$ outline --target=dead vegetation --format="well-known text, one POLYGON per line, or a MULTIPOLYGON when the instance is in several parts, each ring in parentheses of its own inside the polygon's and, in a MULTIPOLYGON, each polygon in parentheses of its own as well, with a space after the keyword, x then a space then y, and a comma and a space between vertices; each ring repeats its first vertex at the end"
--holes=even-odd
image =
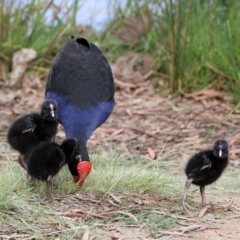
MULTIPOLYGON (((240 142, 239 126, 240 122, 239 110, 231 104, 231 99, 226 93, 208 89, 175 98, 169 95, 167 91, 159 93, 158 88, 167 80, 167 76, 158 76, 158 81, 153 82, 151 78, 152 72, 138 72, 135 67, 137 58, 129 56, 134 61, 124 67, 126 71, 115 71, 116 93, 115 97, 116 103, 114 111, 109 120, 102 126, 94 132, 88 144, 89 148, 92 153, 100 146, 104 149, 112 148, 118 152, 139 155, 165 169, 173 175, 179 175, 181 180, 185 178, 182 170, 185 162, 193 152, 211 146, 216 139, 225 138, 230 144, 230 155, 231 163, 229 172, 233 169, 235 175, 239 164, 240 142)), ((173 199, 151 194, 130 193, 86 194, 75 193, 59 197, 53 202, 49 204, 40 199, 34 199, 34 196, 30 195, 30 200, 52 211, 46 213, 44 219, 36 219, 31 223, 36 225, 35 236, 30 229, 32 225, 28 226, 27 217, 33 219, 34 213, 28 212, 22 217, 17 217, 21 224, 18 228, 14 227, 10 228, 8 224, 1 222, 0 239, 62 239, 62 236, 70 236, 74 239, 88 240, 93 239, 109 239, 114 240, 129 239, 162 239, 166 238, 179 239, 187 239, 192 236, 196 239, 227 239, 225 238, 236 239, 239 234, 236 228, 240 221, 239 207, 240 202, 234 190, 231 194, 225 192, 219 199, 219 194, 222 190, 221 185, 217 192, 212 192, 208 195, 215 203, 219 202, 222 208, 212 212, 201 212, 201 208, 191 216, 183 214, 180 202, 173 199), (62 220, 56 220, 54 214, 62 220), (165 220, 166 224, 161 225, 165 220)), ((0 139, 8 154, 16 159, 17 154, 8 147, 5 137, 9 124, 17 117, 28 112, 37 111, 43 100, 45 81, 40 78, 35 82, 36 75, 25 74, 23 81, 23 88, 17 89, 2 87, 0 97, 0 139)), ((7 164, 5 152, 1 148, 0 159, 0 165, 7 164)), ((58 134, 57 141, 61 141, 65 136, 61 128, 58 134)), ((14 214, 18 210, 10 209, 7 213, 14 214)), ((198 194, 194 194, 194 203, 199 201, 195 198, 198 194)), ((121 68, 114 65, 113 69, 121 68)))

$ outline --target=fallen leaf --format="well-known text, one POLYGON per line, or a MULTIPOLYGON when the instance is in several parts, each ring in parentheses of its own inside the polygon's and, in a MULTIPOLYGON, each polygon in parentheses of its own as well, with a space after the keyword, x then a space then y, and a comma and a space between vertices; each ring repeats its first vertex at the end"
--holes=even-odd
POLYGON ((110 197, 111 196, 117 203, 121 203, 121 200, 115 195, 111 193, 108 193, 110 197))
POLYGON ((202 226, 197 230, 202 231, 203 231, 210 228, 211 227, 207 224, 206 224, 202 226))
POLYGON ((152 159, 156 159, 156 155, 152 148, 148 147, 147 150, 149 154, 152 159))
POLYGON ((111 236, 111 240, 119 240, 120 236, 121 235, 117 233, 113 236, 111 236))
POLYGON ((89 240, 90 231, 89 228, 87 228, 82 238, 82 240, 89 240))
POLYGON ((200 218, 202 218, 207 211, 208 210, 208 206, 205 206, 200 212, 198 216, 200 218))
POLYGON ((116 211, 116 213, 117 213, 129 216, 131 218, 136 222, 138 222, 138 220, 132 213, 121 211, 116 211))
POLYGON ((212 89, 204 89, 196 92, 190 93, 184 95, 185 97, 186 98, 191 99, 191 98, 198 101, 204 99, 214 98, 218 97, 222 97, 228 95, 224 92, 219 91, 212 89))

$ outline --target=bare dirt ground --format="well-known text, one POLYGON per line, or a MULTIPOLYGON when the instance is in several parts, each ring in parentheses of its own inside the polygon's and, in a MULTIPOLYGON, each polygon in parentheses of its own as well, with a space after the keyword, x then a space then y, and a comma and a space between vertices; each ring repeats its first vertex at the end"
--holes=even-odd
MULTIPOLYGON (((100 146, 106 149, 110 147, 120 152, 128 152, 144 156, 151 161, 155 161, 166 155, 160 165, 172 175, 182 176, 183 185, 185 177, 183 171, 184 166, 187 160, 193 152, 211 146, 216 139, 223 138, 229 141, 230 147, 230 156, 231 162, 226 172, 232 182, 235 177, 235 187, 240 187, 236 183, 239 179, 240 139, 239 127, 240 123, 240 117, 238 108, 230 116, 226 116, 234 106, 230 102, 231 98, 222 92, 207 90, 196 93, 189 94, 183 97, 174 98, 165 93, 158 94, 155 89, 158 83, 154 84, 145 78, 135 79, 130 82, 120 78, 116 78, 116 103, 114 111, 109 120, 102 126, 94 132, 88 144, 90 153, 95 151, 100 146)), ((240 239, 240 233, 240 201, 237 189, 229 191, 224 179, 217 184, 207 190, 207 197, 215 206, 219 205, 222 208, 204 214, 200 219, 198 216, 202 207, 190 214, 183 213, 181 205, 178 200, 162 198, 160 196, 133 194, 117 194, 98 202, 101 196, 77 195, 57 199, 52 208, 61 209, 63 215, 74 220, 80 217, 86 217, 83 206, 88 204, 88 209, 94 209, 90 217, 95 221, 94 230, 86 227, 83 239, 110 239, 114 240, 121 239, 213 239, 240 239), (152 233, 147 226, 140 224, 138 219, 133 215, 137 211, 149 211, 155 211, 164 218, 169 217, 177 219, 177 223, 171 224, 167 227, 152 233), (126 215, 134 221, 127 225, 124 221, 118 220, 107 226, 101 223, 106 219, 115 216, 116 212, 121 215, 126 215), (83 205, 79 204, 79 198, 83 205)), ((14 89, 7 87, 2 87, 0 97, 0 136, 1 142, 6 148, 8 154, 14 158, 18 155, 10 149, 6 142, 6 133, 10 123, 17 117, 28 112, 37 111, 43 99, 45 81, 39 81, 38 85, 30 86, 31 79, 25 82, 22 89, 14 89)), ((194 197, 195 207, 200 200, 198 191, 188 193, 194 197)), ((0 164, 4 166, 6 162, 4 153, 0 151, 0 164)), ((58 134, 57 141, 64 139, 64 133, 61 129, 58 134)), ((3 224, 1 232, 6 235, 9 229, 5 229, 3 224)))

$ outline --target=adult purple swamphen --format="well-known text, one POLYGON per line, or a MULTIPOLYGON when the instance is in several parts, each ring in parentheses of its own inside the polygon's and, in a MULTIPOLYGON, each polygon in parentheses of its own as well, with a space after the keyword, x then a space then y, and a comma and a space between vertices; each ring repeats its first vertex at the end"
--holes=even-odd
POLYGON ((200 152, 192 156, 186 165, 185 172, 187 176, 187 181, 186 181, 184 193, 182 199, 182 204, 184 209, 187 210, 186 198, 188 190, 191 184, 192 183, 200 187, 200 191, 202 199, 202 205, 206 206, 205 191, 205 186, 211 184, 217 180, 221 175, 228 164, 228 157, 229 153, 228 148, 228 143, 224 140, 217 140, 214 144, 213 149, 209 150, 200 151, 200 152))
POLYGON ((88 41, 84 38, 72 37, 72 39, 66 43, 56 55, 51 68, 46 86, 45 99, 54 99, 58 105, 58 110, 59 122, 63 125, 67 138, 77 138, 79 142, 79 148, 81 157, 81 161, 76 161, 68 164, 69 169, 73 177, 75 182, 79 181, 79 185, 81 186, 90 172, 92 166, 87 149, 87 142, 93 131, 106 121, 112 112, 114 107, 114 97, 115 87, 112 72, 109 64, 105 57, 96 45, 88 41))

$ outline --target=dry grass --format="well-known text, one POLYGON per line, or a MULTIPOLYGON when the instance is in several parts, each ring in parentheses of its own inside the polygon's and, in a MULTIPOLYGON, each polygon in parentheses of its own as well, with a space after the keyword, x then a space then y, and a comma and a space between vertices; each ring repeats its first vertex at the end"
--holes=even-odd
POLYGON ((173 160, 158 159, 158 167, 149 160, 136 158, 136 156, 126 154, 120 155, 112 150, 107 151, 100 151, 91 155, 94 168, 82 190, 76 188, 66 167, 61 172, 59 178, 59 187, 53 190, 54 201, 49 202, 45 200, 45 184, 39 181, 35 187, 29 184, 24 171, 20 169, 17 163, 7 157, 7 164, 1 168, 0 183, 1 188, 0 209, 1 226, 0 238, 5 239, 15 238, 20 239, 57 239, 80 239, 86 236, 98 239, 108 239, 112 237, 121 236, 127 239, 136 239, 135 237, 151 239, 155 237, 174 236, 178 233, 183 237, 187 237, 189 232, 199 229, 204 224, 212 224, 217 227, 220 222, 215 220, 224 216, 230 219, 232 215, 230 210, 238 214, 240 203, 238 199, 240 176, 236 168, 230 166, 219 181, 206 189, 207 199, 215 205, 221 206, 221 208, 204 216, 202 220, 196 218, 201 210, 199 206, 200 197, 198 188, 194 186, 190 188, 188 200, 191 205, 197 207, 200 211, 194 211, 188 216, 182 216, 182 208, 179 200, 174 200, 174 197, 180 197, 184 186, 185 177, 182 171, 185 162, 178 164, 173 160), (218 197, 221 192, 221 198, 218 197))
MULTIPOLYGON (((6 237, 7 235, 21 239, 30 239, 34 237, 38 239, 54 239, 58 236, 68 239, 82 236, 87 227, 97 229, 98 221, 102 220, 103 227, 106 229, 117 221, 131 218, 133 211, 143 222, 148 216, 152 218, 147 211, 143 216, 140 212, 146 208, 145 205, 153 206, 158 204, 159 199, 168 194, 173 188, 173 182, 163 171, 149 166, 141 160, 133 159, 127 162, 124 155, 119 155, 112 151, 108 153, 104 151, 92 155, 92 161, 94 168, 86 183, 82 189, 78 189, 72 181, 71 177, 67 168, 65 167, 58 178, 59 182, 58 188, 53 190, 53 195, 54 199, 51 203, 45 200, 45 194, 46 188, 45 183, 39 182, 33 186, 26 177, 26 173, 12 159, 7 157, 7 164, 1 168, 0 183, 1 188, 0 213, 2 220, 2 227, 0 233, 0 237, 6 237), (148 203, 148 198, 152 198, 151 195, 155 201, 148 203), (135 204, 131 204, 131 200, 134 199, 134 195, 136 199, 135 204), (122 216, 120 219, 118 215, 122 216)), ((167 220, 162 222, 162 227, 166 226, 174 222, 167 220)))
MULTIPOLYGON (((5 141, 6 132, 10 122, 18 116, 27 112, 37 110, 43 99, 43 88, 32 89, 27 86, 14 92, 7 88, 3 89, 0 97, 1 109, 0 107, 1 119, 0 128, 1 140, 4 150, 0 149, 1 168, 0 183, 2 194, 0 238, 35 239, 80 239, 84 236, 88 239, 109 239, 115 235, 128 239, 161 237, 172 236, 176 238, 176 231, 184 239, 206 224, 211 227, 219 227, 221 223, 229 220, 239 215, 240 204, 238 199, 239 189, 239 181, 238 166, 240 138, 238 132, 239 110, 233 113, 217 128, 216 126, 232 108, 227 97, 223 96, 218 99, 195 93, 190 101, 184 98, 172 99, 165 97, 159 98, 152 91, 148 92, 149 81, 136 79, 132 87, 123 87, 122 80, 117 84, 116 105, 114 112, 108 121, 93 134, 89 142, 89 147, 94 168, 83 189, 78 190, 72 182, 71 177, 66 167, 61 172, 60 184, 58 189, 53 189, 54 202, 45 202, 45 183, 40 183, 34 188, 29 184, 24 173, 15 162, 7 158, 3 151, 7 150, 7 155, 16 159, 17 154, 9 148, 5 141), (230 166, 219 181, 206 189, 207 200, 224 208, 205 214, 202 220, 197 218, 201 209, 198 204, 200 200, 198 187, 191 186, 188 198, 188 203, 199 208, 190 215, 184 215, 179 200, 174 201, 172 198, 181 196, 185 181, 183 170, 186 161, 193 152, 211 146, 214 139, 224 137, 229 141, 231 148, 231 158, 237 168, 230 166), (201 145, 197 144, 213 129, 214 129, 201 145), (102 145, 102 149, 96 152, 98 145, 102 145), (230 205, 231 200, 235 201, 230 205)), ((61 128, 56 141, 61 142, 65 136, 61 128)))

